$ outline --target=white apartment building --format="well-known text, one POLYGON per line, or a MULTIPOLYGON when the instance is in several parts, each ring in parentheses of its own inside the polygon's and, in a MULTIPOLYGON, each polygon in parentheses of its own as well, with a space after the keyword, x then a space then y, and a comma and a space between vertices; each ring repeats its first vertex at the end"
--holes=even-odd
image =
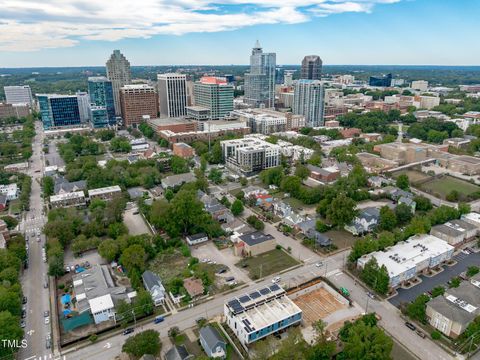
POLYGON ((246 138, 231 140, 221 141, 222 153, 226 165, 233 170, 241 173, 246 176, 251 176, 265 169, 275 167, 280 165, 280 146, 276 145, 254 137, 244 137, 246 138))
POLYGON ((186 79, 186 75, 177 73, 169 73, 165 74, 158 74, 157 77, 158 90, 160 113, 162 117, 181 117, 186 115, 187 98, 186 79))
POLYGON ((317 80, 299 79, 294 85, 294 94, 293 113, 299 115, 304 115, 307 126, 312 127, 324 126, 324 105, 325 99, 324 86, 321 81, 317 80))
POLYGON ((17 185, 16 183, 14 184, 0 185, 0 193, 4 195, 5 195, 7 200, 10 201, 17 199, 19 195, 19 190, 17 185))
POLYGON ((302 311, 291 299, 287 297, 285 290, 276 284, 274 284, 234 298, 224 304, 224 314, 228 325, 243 345, 248 346, 258 340, 294 325, 301 323, 302 319, 302 311))
POLYGON ((427 91, 428 87, 428 81, 422 80, 415 80, 417 81, 412 81, 411 86, 412 89, 420 91, 427 91))
POLYGON ((93 199, 98 199, 107 200, 111 199, 117 195, 121 194, 121 190, 120 186, 116 185, 112 186, 94 189, 88 191, 88 195, 91 201, 93 199))
POLYGON ((418 106, 422 109, 426 109, 429 110, 439 105, 440 103, 440 97, 432 96, 420 96, 420 106, 418 106))
POLYGON ((56 195, 50 196, 50 204, 51 208, 69 207, 78 206, 82 206, 86 205, 86 199, 83 191, 74 191, 76 192, 63 193, 56 195))
POLYGON ((297 161, 302 159, 306 160, 310 159, 314 152, 314 150, 298 145, 293 145, 292 143, 282 140, 277 140, 277 144, 280 148, 281 154, 289 158, 293 161, 297 161))
POLYGON ((24 85, 20 86, 4 86, 4 90, 6 98, 6 102, 9 104, 28 104, 31 108, 33 105, 33 98, 30 86, 28 85, 24 85))
POLYGON ((268 135, 277 132, 281 132, 286 131, 287 123, 287 115, 276 111, 272 111, 266 110, 262 111, 261 109, 246 109, 244 110, 235 110, 230 113, 231 117, 237 117, 241 120, 244 120, 250 127, 252 133, 258 133, 268 135))
POLYGON ((419 273, 423 271, 441 264, 443 262, 451 259, 455 248, 447 243, 448 242, 431 235, 421 234, 423 235, 416 235, 406 240, 388 248, 383 251, 379 251, 364 255, 357 261, 357 265, 362 268, 367 264, 370 259, 375 258, 380 268, 383 264, 387 269, 390 279, 390 285, 392 288, 400 285, 404 282, 413 278, 419 273))

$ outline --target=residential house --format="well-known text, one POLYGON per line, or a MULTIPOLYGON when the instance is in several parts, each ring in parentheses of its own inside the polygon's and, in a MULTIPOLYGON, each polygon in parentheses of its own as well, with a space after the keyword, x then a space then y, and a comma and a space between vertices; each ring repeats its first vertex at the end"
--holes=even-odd
POLYGON ((199 333, 200 337, 199 339, 202 347, 209 358, 222 358, 222 359, 226 357, 226 347, 227 343, 225 341, 214 327, 208 325, 201 328, 199 333))
POLYGON ((201 279, 198 279, 191 277, 189 278, 184 279, 183 284, 184 287, 187 292, 192 299, 193 299, 202 295, 203 295, 204 291, 204 287, 201 279))
POLYGON ((268 192, 266 189, 256 186, 248 186, 243 190, 245 198, 247 198, 254 195, 261 194, 268 194, 268 192))
POLYGON ((398 204, 404 204, 408 206, 411 210, 412 213, 414 213, 416 209, 416 202, 410 197, 401 196, 398 200, 398 204))
POLYGON ((368 178, 368 185, 375 188, 381 188, 382 186, 391 184, 392 182, 391 180, 381 176, 372 176, 368 178))
POLYGON ((74 192, 86 190, 87 186, 86 181, 82 180, 78 181, 70 182, 62 176, 61 177, 60 175, 55 177, 54 182, 54 192, 56 195, 74 192))
POLYGON ((234 247, 234 251, 235 255, 240 256, 255 256, 269 251, 274 250, 277 244, 274 237, 269 234, 265 234, 257 230, 256 232, 245 234, 238 237, 238 240, 234 247))
POLYGON ((199 243, 207 242, 209 239, 207 234, 203 233, 197 233, 199 234, 190 235, 186 236, 186 240, 189 246, 190 245, 191 246, 201 244, 199 243))
POLYGON ((142 274, 142 278, 145 289, 149 292, 152 298, 154 305, 158 306, 162 305, 165 301, 165 289, 161 281, 160 277, 156 274, 152 272, 147 270, 142 274))
POLYGON ((273 210, 275 214, 281 218, 284 218, 288 216, 292 213, 292 209, 290 205, 282 201, 279 201, 277 200, 273 202, 273 210))
POLYGON ((356 216, 352 222, 343 228, 354 235, 359 235, 364 234, 370 232, 374 230, 378 224, 380 217, 380 213, 379 209, 373 207, 369 207, 360 211, 360 213, 356 216))
POLYGON ((215 198, 211 196, 206 194, 199 190, 197 193, 198 196, 204 205, 205 210, 212 215, 212 218, 220 222, 228 222, 233 220, 234 216, 228 208, 222 204, 215 198))
POLYGON ((194 359, 194 355, 188 353, 188 352, 184 345, 175 345, 167 351, 164 358, 166 360, 192 360, 194 359))
POLYGON ((0 185, 0 194, 4 194, 6 198, 9 202, 10 201, 17 199, 20 193, 20 191, 16 183, 12 184, 0 185))
POLYGON ((164 191, 162 187, 163 186, 158 185, 150 189, 150 193, 156 198, 159 198, 163 196, 164 195, 164 191))
POLYGON ((292 212, 281 220, 286 225, 293 227, 294 227, 300 223, 304 222, 306 219, 305 217, 295 212, 292 212))
POLYGON ((321 233, 316 230, 316 219, 308 219, 296 225, 298 230, 299 229, 303 235, 310 239, 314 240, 316 245, 322 247, 330 246, 332 244, 332 240, 327 236, 321 233))

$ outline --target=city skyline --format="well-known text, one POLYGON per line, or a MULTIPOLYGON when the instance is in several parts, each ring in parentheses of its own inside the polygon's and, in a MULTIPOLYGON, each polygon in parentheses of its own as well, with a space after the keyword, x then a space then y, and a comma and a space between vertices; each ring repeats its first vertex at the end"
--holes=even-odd
POLYGON ((113 49, 120 49, 134 65, 213 65, 248 64, 248 53, 257 38, 268 51, 277 52, 277 64, 299 64, 306 54, 318 54, 327 65, 480 65, 480 49, 472 47, 465 51, 466 45, 475 43, 475 16, 480 10, 480 4, 466 1, 460 6, 452 0, 290 0, 286 1, 270 0, 261 2, 234 0, 213 3, 209 1, 143 2, 134 9, 129 9, 125 1, 94 3, 89 0, 77 1, 0 1, 2 12, 0 19, 0 67, 24 67, 93 66, 102 65, 113 49))

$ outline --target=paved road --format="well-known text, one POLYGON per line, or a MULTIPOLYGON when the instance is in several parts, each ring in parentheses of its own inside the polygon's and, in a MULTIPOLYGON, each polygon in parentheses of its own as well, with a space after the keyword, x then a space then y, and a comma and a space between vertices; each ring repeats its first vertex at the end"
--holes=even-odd
POLYGON ((389 302, 395 306, 399 305, 403 302, 411 302, 420 295, 430 290, 439 285, 446 286, 446 283, 452 278, 467 270, 468 266, 476 266, 480 267, 480 253, 473 253, 468 255, 463 253, 459 253, 453 257, 459 262, 453 266, 445 266, 442 272, 432 277, 420 276, 422 282, 409 289, 398 289, 398 295, 390 299, 389 302))
POLYGON ((360 285, 356 284, 351 278, 341 271, 338 271, 333 273, 329 273, 328 278, 338 287, 343 286, 349 290, 352 300, 362 307, 367 312, 375 312, 382 317, 379 325, 385 329, 390 335, 414 353, 419 358, 423 360, 449 360, 454 358, 452 357, 427 337, 423 339, 404 325, 404 321, 400 316, 400 311, 388 302, 373 300, 368 297, 365 290, 360 285))
POLYGON ((51 332, 50 325, 46 325, 43 314, 45 310, 50 310, 49 303, 49 295, 48 290, 43 287, 46 278, 47 270, 47 264, 43 262, 42 255, 42 247, 45 243, 45 238, 43 233, 39 242, 37 242, 37 231, 41 231, 46 220, 42 214, 43 208, 43 201, 41 195, 41 189, 39 183, 43 173, 43 162, 42 153, 43 131, 39 122, 36 122, 36 136, 34 140, 33 147, 32 163, 27 173, 32 177, 32 188, 30 202, 30 211, 25 212, 23 221, 20 224, 20 230, 28 236, 29 240, 29 267, 25 271, 22 277, 22 284, 24 295, 28 298, 27 309, 27 315, 25 333, 28 345, 25 349, 20 350, 18 359, 32 359, 36 356, 51 356, 51 351, 46 348, 46 334, 51 332), (34 172, 39 169, 41 172, 34 172))

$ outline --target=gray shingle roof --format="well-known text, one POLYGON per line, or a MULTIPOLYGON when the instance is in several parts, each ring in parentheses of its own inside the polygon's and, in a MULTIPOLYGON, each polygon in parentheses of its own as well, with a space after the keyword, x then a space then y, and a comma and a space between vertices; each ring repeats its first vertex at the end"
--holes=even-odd
POLYGON ((273 236, 269 234, 265 234, 259 231, 256 231, 256 232, 245 234, 239 237, 240 241, 241 240, 250 246, 253 246, 272 239, 274 238, 273 236))

